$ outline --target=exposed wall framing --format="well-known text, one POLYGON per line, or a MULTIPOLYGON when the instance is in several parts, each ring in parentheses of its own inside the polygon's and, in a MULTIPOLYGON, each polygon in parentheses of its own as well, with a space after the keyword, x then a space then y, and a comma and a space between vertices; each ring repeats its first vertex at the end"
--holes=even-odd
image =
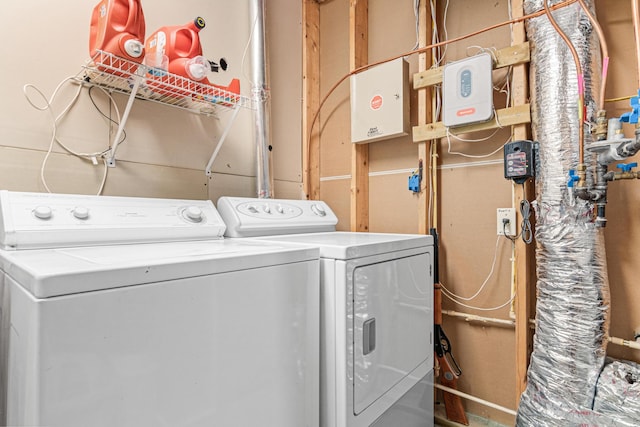
MULTIPOLYGON (((352 149, 351 164, 350 227, 351 231, 369 231, 369 146, 365 144, 353 144, 352 149)), ((368 0, 350 0, 350 70, 366 65, 368 61, 368 0)))
MULTIPOLYGON (((532 311, 533 290, 535 290, 535 267, 534 248, 524 243, 522 239, 518 239, 515 244, 516 265, 515 270, 515 293, 516 347, 515 351, 516 359, 516 403, 519 403, 520 396, 526 387, 526 380, 529 358, 532 348, 532 331, 528 324, 532 311)), ((512 66, 512 105, 516 107, 527 104, 528 96, 528 70, 525 63, 512 66)), ((522 186, 514 184, 514 206, 519 206, 522 200, 530 200, 534 198, 533 191, 533 184, 530 179, 522 186)), ((512 45, 516 45, 525 41, 526 37, 524 23, 512 24, 511 31, 512 45)), ((524 124, 512 126, 512 140, 519 140, 528 139, 530 127, 524 124)), ((523 16, 523 0, 510 0, 513 18, 523 16)), ((516 221, 521 224, 523 219, 518 208, 516 221)))
POLYGON ((303 157, 302 161, 303 167, 303 190, 306 198, 315 200, 319 199, 320 184, 319 161, 320 154, 319 143, 319 130, 312 130, 313 121, 318 111, 320 100, 320 71, 319 30, 319 20, 320 16, 319 5, 316 0, 303 0, 303 67, 303 132, 302 136, 303 142, 303 157))

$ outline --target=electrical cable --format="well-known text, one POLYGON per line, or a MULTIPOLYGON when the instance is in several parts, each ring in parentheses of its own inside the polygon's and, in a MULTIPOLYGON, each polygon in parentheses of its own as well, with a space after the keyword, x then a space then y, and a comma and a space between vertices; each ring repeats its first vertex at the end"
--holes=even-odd
POLYGON ((473 155, 460 152, 456 151, 451 151, 451 137, 460 141, 467 142, 480 142, 488 140, 495 136, 500 129, 496 129, 492 134, 487 137, 483 138, 475 139, 465 139, 452 134, 449 132, 449 128, 446 128, 446 135, 448 147, 447 153, 469 158, 486 158, 492 156, 504 148, 505 145, 511 141, 511 136, 509 136, 507 140, 492 152, 487 154, 477 155, 473 155))
MULTIPOLYGON (((245 63, 248 50, 253 38, 254 33, 258 18, 258 14, 257 13, 252 24, 250 33, 246 44, 243 53, 241 61, 241 70, 246 79, 248 80, 252 88, 256 86, 255 82, 253 82, 251 78, 246 74, 245 67, 245 63)), ((320 4, 320 2, 317 3, 320 4)))
MULTIPOLYGON (((97 86, 90 86, 88 90, 88 95, 91 102, 99 114, 108 121, 110 125, 119 126, 120 122, 120 113, 116 103, 112 96, 106 90, 101 87, 97 86), (100 90, 106 95, 109 100, 110 104, 114 106, 118 120, 115 120, 109 116, 104 113, 97 104, 93 96, 92 91, 97 88, 100 90)), ((119 144, 123 143, 127 138, 126 130, 122 129, 122 136, 119 144)), ((106 155, 110 149, 108 149, 104 151, 103 150, 102 155, 106 155)))
MULTIPOLYGON (((359 73, 375 66, 408 56, 415 54, 425 53, 432 49, 470 38, 479 34, 493 30, 498 28, 541 16, 548 12, 542 10, 498 23, 470 33, 429 45, 385 59, 358 67, 352 70, 340 78, 328 91, 321 100, 309 126, 308 135, 305 142, 307 147, 307 156, 309 156, 311 140, 313 133, 313 129, 323 106, 334 91, 346 80, 351 76, 359 73)), ((563 8, 577 2, 579 0, 566 0, 549 7, 545 1, 546 9, 554 10, 563 8)), ((307 180, 309 179, 310 169, 306 168, 307 180)), ((309 158, 307 158, 307 165, 309 162, 309 158)))
MULTIPOLYGON (((503 233, 505 237, 513 242, 517 241, 520 236, 525 244, 530 244, 533 240, 533 235, 532 226, 530 220, 531 210, 531 206, 530 202, 526 199, 522 199, 519 204, 519 208, 522 219, 520 226, 520 232, 513 237, 509 236, 506 231, 506 222, 503 222, 503 233)), ((522 183, 523 191, 524 195, 524 183, 522 183)))
POLYGON ((493 275, 496 264, 499 244, 500 240, 499 235, 496 241, 493 259, 490 271, 480 287, 471 297, 463 297, 454 293, 454 292, 450 290, 441 282, 442 290, 450 294, 454 298, 465 301, 470 301, 476 298, 483 290, 487 284, 489 280, 493 275))
MULTIPOLYGON (((37 110, 42 111, 48 111, 52 122, 52 133, 48 148, 40 167, 40 179, 45 189, 48 193, 52 192, 46 181, 45 172, 46 166, 52 153, 54 144, 56 143, 70 154, 85 160, 90 160, 95 166, 98 158, 103 159, 104 165, 104 173, 98 190, 97 195, 101 194, 104 188, 106 182, 108 171, 108 165, 106 159, 106 155, 110 148, 102 151, 88 153, 78 152, 70 148, 59 139, 58 134, 58 128, 59 124, 79 99, 83 86, 78 84, 78 89, 61 113, 56 116, 53 111, 52 105, 64 85, 75 80, 75 75, 64 79, 58 84, 50 98, 47 98, 39 88, 32 84, 27 84, 23 86, 23 92, 28 103, 37 110), (29 88, 41 97, 44 102, 44 106, 37 105, 30 97, 28 92, 29 88)), ((120 113, 114 101, 115 109, 119 124, 120 118, 120 113)), ((114 102, 111 96, 107 94, 111 102, 114 102)), ((104 89, 99 89, 106 93, 104 89)), ((104 114, 98 109, 103 116, 104 114)))

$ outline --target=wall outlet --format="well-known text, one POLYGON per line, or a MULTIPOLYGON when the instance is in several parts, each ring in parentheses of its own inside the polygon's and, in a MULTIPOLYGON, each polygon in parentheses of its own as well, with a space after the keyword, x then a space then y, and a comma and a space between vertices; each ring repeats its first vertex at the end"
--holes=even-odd
POLYGON ((496 220, 497 235, 502 235, 515 236, 517 233, 516 216, 516 212, 515 208, 498 208, 497 211, 497 222, 496 220))

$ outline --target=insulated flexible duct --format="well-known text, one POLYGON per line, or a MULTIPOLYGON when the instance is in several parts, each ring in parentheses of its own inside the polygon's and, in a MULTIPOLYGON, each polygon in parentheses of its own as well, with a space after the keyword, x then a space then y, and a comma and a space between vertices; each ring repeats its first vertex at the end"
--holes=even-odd
MULTIPOLYGON (((593 204, 575 198, 567 184, 570 170, 577 167, 579 155, 578 77, 571 53, 546 15, 527 21, 527 32, 531 45, 532 127, 534 139, 540 142, 540 156, 536 185, 537 295, 536 328, 526 390, 522 395, 517 417, 517 426, 559 426, 574 425, 573 420, 587 414, 592 408, 597 380, 605 359, 608 330, 609 294, 603 232, 592 223, 593 204)), ((595 114, 601 69, 597 38, 579 3, 554 11, 553 16, 577 50, 584 73, 586 121, 591 121, 595 114)), ((525 13, 531 13, 544 9, 543 0, 524 0, 525 13)), ((585 162, 590 165, 594 157, 585 152, 585 162)), ((588 7, 593 7, 593 0, 587 0, 588 7)), ((588 133, 584 136, 587 143, 591 139, 588 133)), ((549 6, 560 2, 549 0, 549 6)))

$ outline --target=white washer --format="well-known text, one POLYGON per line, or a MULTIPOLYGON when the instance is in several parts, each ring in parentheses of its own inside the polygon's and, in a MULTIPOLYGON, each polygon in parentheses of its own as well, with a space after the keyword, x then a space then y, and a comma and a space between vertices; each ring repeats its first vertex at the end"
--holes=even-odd
POLYGON ((433 240, 431 236, 395 234, 335 232, 337 218, 326 204, 320 201, 255 199, 223 197, 216 202, 218 209, 226 224, 228 237, 248 237, 265 236, 258 241, 292 242, 311 245, 320 249, 321 265, 321 365, 321 394, 320 419, 322 427, 345 427, 384 426, 421 427, 433 425, 433 240))
POLYGON ((230 241, 221 239, 225 227, 211 201, 193 201, 0 192, 0 333, 0 425, 97 426, 258 426, 281 427, 318 426, 319 291, 313 284, 319 277, 318 249, 268 242, 230 241))

